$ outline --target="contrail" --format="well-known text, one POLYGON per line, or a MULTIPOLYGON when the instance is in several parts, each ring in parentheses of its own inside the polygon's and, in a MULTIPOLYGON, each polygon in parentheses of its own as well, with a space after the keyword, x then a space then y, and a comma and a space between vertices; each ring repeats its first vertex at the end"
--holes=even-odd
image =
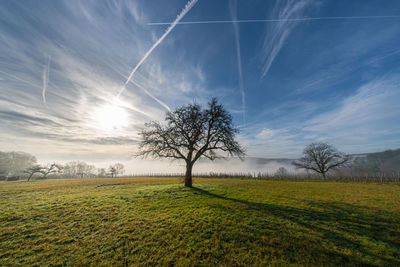
POLYGON ((43 75, 42 76, 43 80, 42 95, 43 103, 46 104, 46 91, 49 81, 50 63, 51 57, 49 56, 47 60, 47 63, 43 71, 43 75))
MULTIPOLYGON (((168 105, 163 102, 153 95, 146 89, 133 80, 129 81, 131 82, 137 87, 143 90, 145 93, 151 97, 162 106, 166 108, 169 111, 171 111, 168 105)), ((126 78, 126 76, 119 72, 120 71, 115 70, 118 74, 124 78, 126 78)), ((142 113, 144 114, 148 116, 150 116, 149 115, 143 112, 142 113)))
MULTIPOLYGON (((376 19, 396 19, 400 18, 400 15, 390 15, 388 16, 350 16, 346 17, 346 16, 322 17, 306 17, 302 18, 280 19, 265 19, 243 20, 217 20, 195 21, 188 21, 175 23, 174 25, 203 24, 216 24, 239 23, 254 23, 277 22, 301 21, 325 20, 353 20, 376 19)), ((171 25, 174 23, 168 22, 152 22, 146 24, 150 26, 163 25, 171 25)))
POLYGON ((133 69, 128 77, 128 78, 124 85, 119 92, 117 96, 118 98, 125 89, 127 85, 131 80, 132 77, 137 70, 152 52, 165 38, 175 27, 179 22, 190 10, 197 2, 199 0, 190 0, 185 6, 175 20, 171 23, 169 23, 170 25, 165 32, 153 45, 145 54, 142 58, 133 69))
POLYGON ((234 22, 233 23, 235 39, 236 47, 236 51, 238 63, 237 68, 238 66, 239 82, 239 88, 241 93, 242 101, 242 108, 243 120, 245 123, 245 114, 246 110, 245 93, 243 78, 242 67, 241 57, 240 40, 239 29, 237 21, 237 2, 235 1, 231 1, 230 9, 231 13, 231 16, 234 22))
POLYGON ((157 102, 162 106, 168 110, 169 111, 171 111, 170 107, 166 104, 153 95, 146 89, 142 86, 137 83, 133 80, 129 81, 131 82, 136 86, 143 90, 143 91, 157 102))

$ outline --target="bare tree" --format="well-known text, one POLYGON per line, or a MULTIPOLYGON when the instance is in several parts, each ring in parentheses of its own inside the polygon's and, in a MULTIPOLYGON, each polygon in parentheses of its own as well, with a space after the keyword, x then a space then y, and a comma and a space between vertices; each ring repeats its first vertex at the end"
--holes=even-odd
POLYGON ((275 171, 274 176, 278 177, 279 178, 283 178, 288 176, 289 174, 288 170, 286 168, 282 167, 281 167, 279 168, 278 168, 276 172, 275 171))
POLYGON ((318 143, 312 143, 305 148, 303 152, 303 157, 296 161, 292 163, 297 168, 302 168, 308 170, 314 171, 320 174, 325 178, 328 171, 334 169, 344 166, 349 160, 349 157, 340 152, 336 148, 326 143, 320 142, 318 143))
POLYGON ((97 171, 97 177, 105 177, 107 176, 107 172, 105 168, 98 168, 97 171))
POLYGON ((64 176, 73 177, 81 177, 79 178, 94 176, 96 172, 96 168, 94 165, 90 165, 85 162, 81 161, 72 161, 67 163, 66 163, 63 169, 63 172, 64 176))
POLYGON ((32 167, 37 162, 36 157, 28 153, 22 152, 10 151, 12 152, 0 152, 0 176, 10 177, 13 176, 18 176, 24 173, 26 169, 32 167))
POLYGON ((110 166, 108 170, 109 174, 111 174, 111 177, 114 178, 116 174, 116 169, 112 166, 110 166))
POLYGON ((42 167, 42 168, 40 172, 43 176, 43 178, 44 178, 48 177, 46 176, 52 173, 57 173, 61 172, 62 168, 62 166, 55 163, 52 164, 46 167, 42 167))
POLYGON ((42 173, 43 167, 37 164, 38 165, 35 165, 26 169, 24 172, 28 174, 29 176, 27 180, 28 181, 30 180, 32 176, 36 173, 42 173))
POLYGON ((110 166, 108 170, 109 170, 109 173, 113 176, 111 177, 115 177, 119 174, 123 174, 125 170, 124 169, 124 165, 120 163, 116 163, 116 164, 110 166))
POLYGON ((235 134, 239 132, 233 125, 231 116, 215 98, 208 104, 208 109, 202 109, 198 104, 191 104, 178 108, 172 112, 168 112, 165 119, 167 123, 165 126, 157 122, 152 122, 146 125, 147 129, 141 131, 142 140, 139 147, 140 151, 137 155, 177 159, 183 159, 186 163, 185 186, 192 187, 192 169, 194 164, 199 158, 204 157, 213 160, 217 158, 224 158, 215 152, 219 150, 230 156, 236 155, 242 158, 245 154, 243 149, 235 139, 235 134))
POLYGON ((76 177, 78 176, 77 172, 77 168, 79 161, 72 161, 65 163, 63 170, 63 176, 69 178, 76 177))
POLYGON ((81 177, 82 178, 86 176, 86 177, 90 177, 95 175, 96 169, 97 168, 93 165, 90 165, 84 162, 78 162, 77 167, 77 175, 81 177))

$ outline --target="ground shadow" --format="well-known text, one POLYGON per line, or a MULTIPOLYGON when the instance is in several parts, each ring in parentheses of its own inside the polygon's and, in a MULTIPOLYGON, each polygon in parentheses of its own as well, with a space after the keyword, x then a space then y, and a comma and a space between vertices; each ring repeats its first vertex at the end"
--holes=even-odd
MULTIPOLYGON (((348 237, 351 236, 366 237, 383 243, 400 251, 400 235, 398 227, 400 223, 400 216, 397 214, 391 214, 386 211, 371 212, 371 208, 336 202, 322 202, 308 201, 307 204, 310 208, 304 209, 272 204, 251 202, 246 200, 233 198, 217 194, 194 186, 192 190, 198 194, 210 197, 243 204, 244 208, 258 212, 262 215, 270 215, 284 219, 302 226, 311 231, 317 231, 322 234, 325 239, 339 247, 343 247, 380 260, 386 264, 395 265, 400 265, 400 253, 394 255, 394 259, 383 256, 376 252, 374 252, 364 244, 348 237), (384 216, 378 216, 375 214, 381 214, 384 216)), ((367 264, 360 258, 358 259, 348 259, 352 261, 363 265, 367 264)), ((325 251, 331 255, 332 251, 325 251)), ((223 206, 224 210, 230 207, 223 206)))

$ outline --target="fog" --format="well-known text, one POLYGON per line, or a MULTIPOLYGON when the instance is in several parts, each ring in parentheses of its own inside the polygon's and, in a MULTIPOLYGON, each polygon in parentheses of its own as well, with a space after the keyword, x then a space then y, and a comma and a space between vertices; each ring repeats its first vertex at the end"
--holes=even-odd
MULTIPOLYGON (((49 166, 53 164, 66 167, 73 163, 84 162, 91 168, 90 175, 96 174, 99 170, 95 168, 103 168, 107 171, 110 166, 120 162, 124 165, 124 175, 173 175, 184 174, 186 169, 185 161, 181 160, 158 159, 124 158, 111 157, 110 159, 97 159, 81 158, 65 159, 60 161, 52 159, 47 159, 39 158, 38 161, 34 155, 24 152, 0 152, 0 175, 5 177, 12 176, 19 176, 24 177, 28 168, 38 164, 43 167, 49 166)), ((283 167, 290 173, 298 172, 291 163, 294 160, 288 159, 273 159, 248 157, 243 160, 236 158, 217 159, 213 161, 201 158, 195 164, 193 168, 193 174, 208 174, 212 173, 235 174, 250 174, 255 175, 259 173, 266 174, 274 174, 278 168, 283 167)))
MULTIPOLYGON (((228 173, 232 174, 237 173, 266 173, 273 174, 278 168, 282 167, 286 168, 289 172, 296 172, 295 168, 289 163, 293 160, 287 159, 275 159, 253 158, 247 158, 242 161, 237 158, 231 158, 227 159, 219 159, 214 161, 204 160, 200 160, 193 166, 193 174, 206 174, 211 172, 218 173, 228 173)), ((176 174, 185 172, 185 162, 177 160, 173 161, 169 160, 151 159, 139 159, 135 158, 130 160, 120 162, 125 165, 125 175, 131 174, 135 175, 176 174)), ((96 167, 108 167, 111 162, 107 163, 103 162, 104 163, 95 163, 96 167)))

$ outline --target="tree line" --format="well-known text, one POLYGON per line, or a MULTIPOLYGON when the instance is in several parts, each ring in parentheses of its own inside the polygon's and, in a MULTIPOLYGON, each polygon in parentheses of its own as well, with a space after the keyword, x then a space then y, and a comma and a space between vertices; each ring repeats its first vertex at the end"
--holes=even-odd
POLYGON ((124 165, 120 163, 116 163, 106 168, 96 168, 96 166, 82 161, 71 161, 64 164, 53 163, 44 165, 44 164, 37 164, 37 158, 29 153, 12 151, 10 152, 4 152, 0 151, 0 180, 17 180, 25 178, 29 181, 32 177, 44 179, 49 177, 72 178, 103 177, 116 177, 125 173, 125 169, 124 165))

